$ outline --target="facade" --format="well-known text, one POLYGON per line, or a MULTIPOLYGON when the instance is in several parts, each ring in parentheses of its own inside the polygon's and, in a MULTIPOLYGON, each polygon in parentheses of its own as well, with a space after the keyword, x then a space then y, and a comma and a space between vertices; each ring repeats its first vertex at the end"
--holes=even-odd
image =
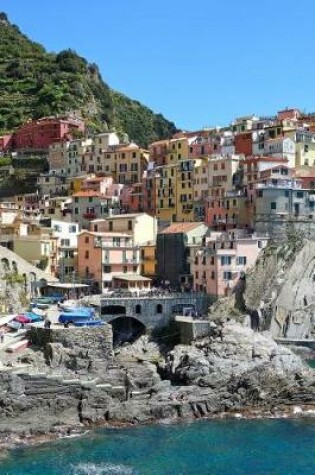
POLYGON ((177 288, 190 289, 192 285, 191 260, 191 247, 201 243, 209 227, 199 222, 188 222, 186 223, 173 223, 157 235, 157 278, 162 284, 171 286, 173 288, 177 288))
POLYGON ((193 285, 194 290, 206 292, 210 296, 216 299, 230 294, 241 274, 254 265, 259 254, 263 248, 267 243, 267 238, 258 236, 254 234, 250 235, 241 230, 235 230, 228 232, 211 232, 210 236, 206 238, 205 245, 197 247, 192 265, 193 285))
POLYGON ((77 132, 84 132, 85 128, 84 122, 80 120, 71 118, 46 117, 41 119, 27 123, 19 128, 14 134, 13 139, 13 143, 14 149, 48 149, 52 143, 69 139, 77 132))
POLYGON ((72 281, 75 272, 77 268, 77 259, 78 243, 79 225, 76 223, 68 223, 64 221, 51 220, 51 227, 53 231, 53 236, 57 238, 56 265, 56 276, 63 282, 67 282, 72 281))
POLYGON ((92 221, 90 227, 91 230, 82 232, 79 236, 78 241, 78 270, 79 276, 87 282, 97 284, 102 290, 107 289, 111 289, 114 285, 113 278, 118 275, 124 274, 141 276, 142 260, 140 249, 141 244, 150 241, 154 241, 156 237, 156 219, 143 213, 114 216, 106 219, 101 219, 92 221))

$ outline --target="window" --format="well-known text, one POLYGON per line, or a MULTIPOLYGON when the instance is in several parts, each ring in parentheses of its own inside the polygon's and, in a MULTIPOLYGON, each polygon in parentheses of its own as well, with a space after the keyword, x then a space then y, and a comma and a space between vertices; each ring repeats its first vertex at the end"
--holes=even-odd
POLYGON ((89 251, 87 251, 89 250, 85 251, 85 259, 89 259, 89 251))
POLYGON ((162 304, 157 304, 156 309, 156 313, 159 314, 163 313, 163 308, 162 304))
POLYGON ((231 256, 221 256, 221 266, 230 265, 231 265, 231 260, 232 262, 231 256))
POLYGON ((259 249, 263 248, 263 241, 258 241, 258 248, 261 248, 259 249))
POLYGON ((118 237, 113 237, 113 246, 116 247, 120 247, 120 238, 118 237))
POLYGON ((78 208, 74 208, 74 212, 76 215, 79 214, 79 209, 78 208))
POLYGON ((69 227, 69 233, 75 233, 77 228, 75 227, 77 226, 71 225, 69 227))
POLYGON ((227 281, 232 280, 232 273, 228 271, 229 272, 224 271, 226 272, 223 272, 223 280, 227 281))
POLYGON ((195 273, 195 278, 198 279, 199 278, 199 274, 197 270, 195 273))
POLYGON ((237 266, 238 265, 246 265, 247 261, 247 257, 245 256, 238 256, 236 259, 237 266))
POLYGON ((89 236, 86 236, 85 239, 85 243, 88 244, 89 242, 89 236))
POLYGON ((309 151, 309 146, 310 145, 306 144, 304 146, 304 153, 308 153, 309 151))
POLYGON ((304 196, 304 195, 303 191, 297 191, 296 196, 298 198, 303 198, 304 196))
POLYGON ((68 239, 61 239, 61 246, 65 246, 66 247, 70 246, 70 240, 68 239))
POLYGON ((78 197, 75 197, 74 200, 75 203, 78 203, 79 200, 78 197))
POLYGON ((141 314, 141 305, 139 304, 138 303, 135 307, 135 313, 139 315, 141 314))
POLYGON ((111 220, 109 223, 109 231, 113 231, 113 223, 111 220))
POLYGON ((211 279, 214 280, 215 278, 215 273, 213 270, 211 273, 211 279))
POLYGON ((132 222, 130 219, 128 222, 128 230, 132 230, 132 222))
POLYGON ((89 202, 93 202, 93 197, 89 197, 89 202))
POLYGON ((276 210, 277 208, 277 203, 275 202, 271 202, 270 205, 270 209, 272 210, 276 210))
POLYGON ((103 272, 106 273, 111 273, 111 266, 109 265, 104 265, 103 268, 103 272))
POLYGON ((127 266, 124 266, 123 269, 123 273, 127 273, 127 266))
POLYGON ((211 265, 214 265, 215 262, 214 257, 215 256, 212 256, 210 262, 211 265))

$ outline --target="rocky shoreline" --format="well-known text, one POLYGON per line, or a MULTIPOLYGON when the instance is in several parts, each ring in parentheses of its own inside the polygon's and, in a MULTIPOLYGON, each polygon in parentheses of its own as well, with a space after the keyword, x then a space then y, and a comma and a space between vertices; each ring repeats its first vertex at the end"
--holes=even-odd
POLYGON ((273 412, 247 408, 246 411, 234 412, 224 412, 219 414, 203 416, 197 419, 192 417, 178 420, 169 419, 140 423, 142 424, 126 423, 110 423, 106 422, 89 425, 81 424, 77 426, 73 426, 57 427, 52 431, 48 433, 41 433, 40 429, 37 433, 14 434, 10 433, 0 434, 0 446, 1 452, 0 457, 0 461, 8 456, 10 451, 17 449, 37 446, 58 440, 84 437, 89 434, 98 429, 113 429, 117 430, 135 427, 141 425, 164 424, 162 425, 191 423, 203 420, 234 419, 256 420, 263 419, 315 419, 315 405, 309 405, 307 406, 296 406, 274 410, 273 412))
POLYGON ((96 329, 61 329, 57 331, 41 330, 30 336, 33 342, 32 349, 24 355, 3 365, 0 369, 0 447, 4 450, 40 443, 63 437, 74 437, 96 427, 123 427, 155 423, 174 423, 204 419, 232 417, 239 418, 315 417, 315 373, 291 349, 279 345, 267 334, 255 333, 249 328, 228 319, 222 319, 212 324, 209 335, 188 345, 177 345, 171 349, 163 348, 160 343, 144 335, 135 343, 115 350, 110 346, 111 325, 96 329))

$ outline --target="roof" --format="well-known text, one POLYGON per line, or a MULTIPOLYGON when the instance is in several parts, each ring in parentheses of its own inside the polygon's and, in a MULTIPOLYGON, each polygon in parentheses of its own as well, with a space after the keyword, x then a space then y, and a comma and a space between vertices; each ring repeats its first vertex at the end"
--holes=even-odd
POLYGON ((279 157, 261 156, 253 156, 251 157, 245 158, 244 162, 245 164, 250 163, 254 161, 267 162, 274 162, 287 163, 289 160, 286 158, 279 157))
POLYGON ((73 194, 72 197, 103 197, 103 195, 99 192, 92 190, 82 190, 73 194))
POLYGON ((185 222, 181 223, 174 223, 169 226, 160 233, 161 234, 168 234, 185 233, 189 232, 199 227, 200 226, 205 226, 203 222, 185 222))
POLYGON ((130 218, 130 219, 138 217, 145 215, 147 215, 147 213, 132 213, 128 214, 124 214, 114 215, 106 219, 108 220, 119 219, 123 219, 130 218))
POLYGON ((86 234, 87 234, 98 237, 116 237, 114 236, 121 237, 132 237, 132 235, 131 233, 123 232, 114 232, 116 231, 111 232, 109 231, 99 232, 87 230, 83 230, 77 235, 80 236, 86 234))
POLYGON ((133 274, 129 273, 121 273, 123 274, 119 274, 113 275, 113 279, 126 280, 124 281, 135 282, 144 281, 148 282, 152 280, 152 279, 145 277, 141 275, 133 274))

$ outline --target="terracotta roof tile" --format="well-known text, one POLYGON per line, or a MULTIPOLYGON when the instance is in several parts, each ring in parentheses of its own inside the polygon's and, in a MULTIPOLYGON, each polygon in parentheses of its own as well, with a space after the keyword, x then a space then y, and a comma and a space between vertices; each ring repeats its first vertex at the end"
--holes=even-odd
POLYGON ((205 223, 199 222, 184 222, 182 223, 174 223, 169 226, 162 231, 161 234, 185 233, 191 231, 196 228, 204 224, 205 223))

